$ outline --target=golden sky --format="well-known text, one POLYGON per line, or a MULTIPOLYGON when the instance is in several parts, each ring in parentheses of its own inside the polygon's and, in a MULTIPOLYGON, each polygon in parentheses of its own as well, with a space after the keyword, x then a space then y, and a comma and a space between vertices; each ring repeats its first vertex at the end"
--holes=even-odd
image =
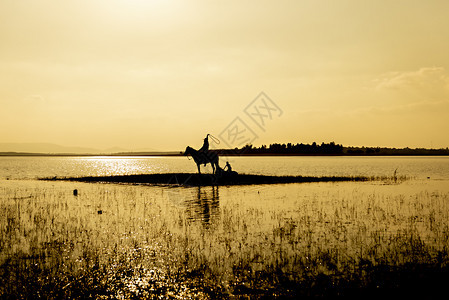
POLYGON ((89 0, 58 1, 51 0, 0 0, 0 143, 44 142, 75 146, 106 148, 116 146, 132 150, 148 148, 163 150, 185 149, 186 144, 198 148, 207 132, 223 138, 237 116, 253 133, 252 143, 257 146, 276 142, 337 142, 345 145, 403 147, 449 147, 449 0, 388 0, 366 1, 355 0, 235 1, 89 0), (279 111, 265 111, 264 126, 258 126, 244 111, 263 90, 279 111))

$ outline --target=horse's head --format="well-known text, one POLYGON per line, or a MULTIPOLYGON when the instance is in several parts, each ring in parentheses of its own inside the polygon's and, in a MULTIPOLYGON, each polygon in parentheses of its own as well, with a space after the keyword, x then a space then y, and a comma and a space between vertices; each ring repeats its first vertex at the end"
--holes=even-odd
POLYGON ((189 155, 191 153, 191 149, 193 149, 189 146, 187 146, 185 152, 182 154, 185 156, 189 155))

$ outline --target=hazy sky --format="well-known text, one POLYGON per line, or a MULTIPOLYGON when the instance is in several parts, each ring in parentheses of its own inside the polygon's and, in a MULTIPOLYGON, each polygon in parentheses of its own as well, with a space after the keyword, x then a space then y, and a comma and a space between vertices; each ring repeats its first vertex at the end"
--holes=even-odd
POLYGON ((334 142, 346 145, 402 147, 449 147, 449 0, 387 0, 203 1, 97 0, 56 1, 52 0, 0 0, 0 143, 45 142, 66 145, 105 148, 115 146, 131 149, 148 148, 170 150, 184 149, 186 145, 200 147, 207 132, 218 136, 230 129, 253 131, 253 144, 257 146, 274 142, 334 142), (264 126, 260 127, 245 113, 245 109, 263 90, 280 110, 265 111, 264 126), (237 116, 242 122, 238 128, 233 125, 237 116))

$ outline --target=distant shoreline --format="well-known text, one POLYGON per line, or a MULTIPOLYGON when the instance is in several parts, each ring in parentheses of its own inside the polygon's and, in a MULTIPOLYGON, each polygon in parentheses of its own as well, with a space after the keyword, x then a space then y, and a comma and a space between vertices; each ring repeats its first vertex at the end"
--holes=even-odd
MULTIPOLYGON (((449 156, 449 147, 436 149, 418 148, 413 149, 408 147, 402 148, 372 147, 363 147, 344 146, 334 142, 317 144, 315 142, 311 144, 295 143, 277 143, 255 147, 251 143, 240 148, 226 149, 209 149, 221 156, 449 156)), ((184 151, 116 151, 101 151, 90 150, 72 151, 67 149, 67 151, 59 151, 55 149, 54 151, 42 151, 38 152, 26 151, 0 151, 0 156, 24 156, 59 157, 74 156, 81 157, 104 156, 108 157, 141 156, 183 156, 184 151)))
MULTIPOLYGON (((373 154, 355 153, 331 154, 322 153, 318 154, 299 154, 269 153, 219 153, 220 156, 229 156, 252 157, 312 157, 316 156, 339 157, 378 157, 401 156, 432 156, 434 157, 449 156, 449 153, 428 153, 424 154, 410 153, 406 153, 373 154)), ((13 152, 1 153, 0 151, 0 157, 158 157, 180 157, 184 155, 180 153, 173 154, 169 153, 128 153, 124 154, 120 153, 106 154, 99 153, 95 154, 59 153, 57 154, 47 153, 31 153, 13 152)))
POLYGON ((139 156, 183 156, 179 151, 175 153, 171 152, 147 152, 143 153, 139 152, 121 153, 42 153, 20 152, 0 152, 0 157, 14 156, 19 157, 78 157, 96 157, 100 156, 111 157, 139 156))

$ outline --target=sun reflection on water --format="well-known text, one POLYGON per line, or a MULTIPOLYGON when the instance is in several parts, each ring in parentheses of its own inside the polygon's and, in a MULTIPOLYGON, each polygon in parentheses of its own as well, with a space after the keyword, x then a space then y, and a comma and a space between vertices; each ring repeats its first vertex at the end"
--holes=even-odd
POLYGON ((77 158, 83 169, 88 170, 95 170, 95 174, 91 175, 100 175, 104 176, 115 175, 143 174, 144 173, 163 173, 168 171, 168 166, 156 158, 153 159, 149 158, 141 159, 143 158, 127 157, 112 158, 110 157, 90 157, 81 159, 77 158))

